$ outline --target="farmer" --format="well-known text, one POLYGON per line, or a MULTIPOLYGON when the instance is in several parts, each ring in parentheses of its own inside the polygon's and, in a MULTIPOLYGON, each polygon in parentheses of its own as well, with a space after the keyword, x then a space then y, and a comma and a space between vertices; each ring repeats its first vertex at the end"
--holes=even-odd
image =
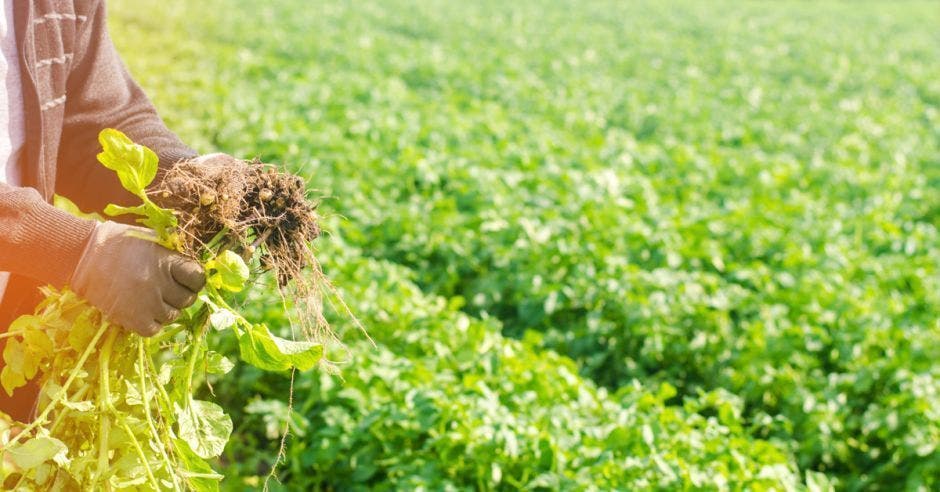
MULTIPOLYGON (((100 148, 96 137, 102 128, 113 127, 157 152, 161 169, 197 155, 166 128, 149 100, 127 72, 106 31, 104 0, 54 0, 20 1, 6 0, 0 10, 0 138, 0 332, 5 332, 14 318, 35 308, 41 286, 70 287, 103 312, 113 323, 150 337, 192 303, 206 280, 199 264, 144 239, 125 235, 133 227, 112 221, 98 223, 72 216, 50 205, 54 193, 70 198, 84 211, 100 211, 109 203, 133 206, 135 197, 124 191, 115 175, 95 160, 100 148)), ((38 390, 34 384, 17 390, 12 399, 0 390, 0 410, 23 422, 29 417, 38 390)))

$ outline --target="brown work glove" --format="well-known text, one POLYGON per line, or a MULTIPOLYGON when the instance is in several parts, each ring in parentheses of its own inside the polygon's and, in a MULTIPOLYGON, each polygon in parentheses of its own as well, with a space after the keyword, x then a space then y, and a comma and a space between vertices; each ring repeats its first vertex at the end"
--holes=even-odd
POLYGON ((197 263, 156 243, 126 234, 132 231, 136 234, 153 236, 149 230, 108 221, 98 223, 72 276, 70 284, 74 291, 103 312, 110 321, 143 336, 151 336, 159 332, 162 326, 176 319, 180 314, 180 310, 192 304, 205 283, 203 268, 197 263))

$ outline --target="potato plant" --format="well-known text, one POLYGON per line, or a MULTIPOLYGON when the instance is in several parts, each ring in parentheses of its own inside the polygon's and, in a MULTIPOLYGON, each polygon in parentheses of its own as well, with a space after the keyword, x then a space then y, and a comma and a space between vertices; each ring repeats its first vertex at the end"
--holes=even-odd
MULTIPOLYGON (((144 338, 111 324, 99 311, 68 290, 44 289, 45 298, 32 315, 22 316, 10 325, 0 381, 8 394, 36 376, 42 385, 36 417, 32 422, 4 422, 0 440, 3 462, 0 474, 4 487, 33 490, 218 490, 222 476, 210 463, 223 452, 232 432, 233 420, 218 403, 195 396, 208 375, 225 375, 236 363, 213 349, 211 341, 227 331, 237 340, 239 360, 267 372, 308 371, 322 362, 323 344, 317 340, 290 340, 273 335, 266 325, 250 322, 229 304, 231 295, 245 289, 252 276, 250 265, 259 261, 276 270, 284 287, 302 274, 299 263, 282 264, 276 248, 295 247, 309 252, 307 242, 300 245, 265 242, 273 236, 266 230, 276 230, 286 236, 293 231, 273 222, 240 229, 221 228, 203 243, 196 232, 206 232, 207 220, 179 222, 188 212, 163 208, 149 198, 147 189, 157 175, 157 156, 148 148, 135 144, 117 130, 105 129, 99 138, 104 149, 97 159, 118 175, 123 186, 142 201, 135 207, 110 206, 104 211, 110 215, 132 214, 155 233, 154 241, 197 257, 204 265, 208 281, 196 304, 154 338, 144 338)), ((240 172, 257 175, 251 164, 241 163, 228 169, 228 182, 240 172)), ((292 205, 307 208, 304 201, 292 205)), ((281 176, 272 171, 264 176, 281 176)))

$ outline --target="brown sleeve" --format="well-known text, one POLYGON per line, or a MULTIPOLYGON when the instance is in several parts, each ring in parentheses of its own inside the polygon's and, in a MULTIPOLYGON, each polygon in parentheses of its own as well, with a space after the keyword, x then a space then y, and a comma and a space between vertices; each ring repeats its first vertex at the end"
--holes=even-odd
POLYGON ((109 203, 128 205, 136 204, 134 198, 122 189, 115 175, 96 162, 96 155, 101 150, 96 136, 104 128, 115 128, 125 133, 134 141, 153 149, 160 158, 160 166, 164 169, 179 161, 194 157, 198 154, 181 142, 179 138, 166 127, 148 98, 130 75, 118 54, 107 31, 104 1, 90 2, 75 2, 88 8, 87 20, 77 38, 75 54, 68 81, 67 93, 69 98, 65 110, 63 130, 59 149, 56 187, 58 193, 71 198, 85 211, 101 211, 109 203))
POLYGON ((93 221, 77 218, 46 203, 35 189, 15 187, 0 183, 0 271, 6 271, 31 278, 40 282, 60 287, 67 283, 78 262, 94 226, 93 221))

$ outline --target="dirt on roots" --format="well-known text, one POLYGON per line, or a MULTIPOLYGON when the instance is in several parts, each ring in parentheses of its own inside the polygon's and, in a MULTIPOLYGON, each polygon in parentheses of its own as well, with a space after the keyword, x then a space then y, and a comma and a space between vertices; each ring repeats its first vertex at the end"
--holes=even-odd
POLYGON ((278 171, 276 167, 256 160, 244 161, 225 155, 220 155, 203 162, 181 162, 169 169, 156 186, 148 191, 148 196, 161 207, 174 210, 178 218, 180 239, 184 253, 198 259, 211 250, 229 249, 248 259, 258 257, 263 270, 273 270, 282 294, 303 307, 299 322, 308 336, 323 341, 332 335, 322 313, 322 287, 328 284, 313 253, 311 242, 321 234, 316 203, 307 198, 305 179, 292 174, 278 171))

